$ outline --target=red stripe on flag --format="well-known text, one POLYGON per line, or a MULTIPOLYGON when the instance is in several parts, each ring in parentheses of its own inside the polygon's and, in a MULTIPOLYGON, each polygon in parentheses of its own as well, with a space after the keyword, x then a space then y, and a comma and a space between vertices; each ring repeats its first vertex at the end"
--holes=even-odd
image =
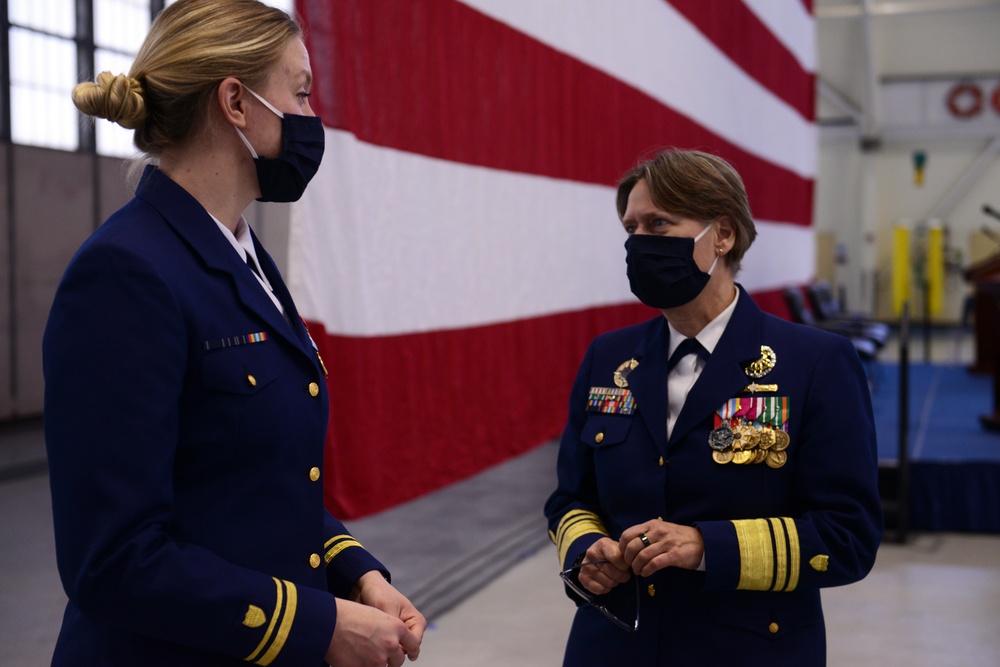
POLYGON ((784 297, 784 289, 771 290, 755 292, 750 295, 757 306, 764 311, 787 320, 792 320, 792 315, 790 310, 784 297))
POLYGON ((319 322, 308 323, 328 370, 331 411, 325 460, 326 505, 338 518, 349 519, 378 512, 460 480, 531 449, 560 434, 565 424, 569 394, 576 371, 591 340, 599 333, 656 316, 656 312, 638 304, 606 307, 482 327, 409 335, 368 338, 330 336, 319 322))
POLYGON ((742 2, 721 3, 702 0, 669 0, 669 4, 684 16, 737 66, 795 109, 806 119, 812 121, 815 116, 815 99, 814 76, 802 68, 794 56, 742 2))
POLYGON ((328 126, 350 131, 362 141, 456 162, 589 183, 612 185, 644 153, 666 146, 703 149, 728 159, 743 176, 756 219, 810 225, 813 182, 732 144, 695 122, 629 85, 453 0, 339 0, 298 0, 297 7, 305 25, 315 79, 313 106, 328 126))

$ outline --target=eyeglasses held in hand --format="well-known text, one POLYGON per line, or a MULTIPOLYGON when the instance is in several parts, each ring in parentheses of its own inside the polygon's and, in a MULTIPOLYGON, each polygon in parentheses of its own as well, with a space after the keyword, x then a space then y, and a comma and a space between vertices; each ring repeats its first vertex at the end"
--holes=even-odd
POLYGON ((639 626, 640 592, 639 577, 633 574, 632 579, 635 583, 635 604, 634 621, 624 620, 619 615, 613 612, 600 602, 600 597, 586 590, 578 581, 579 572, 585 567, 594 566, 610 562, 606 560, 583 562, 559 573, 565 584, 589 605, 598 611, 619 628, 631 633, 636 632, 639 626))

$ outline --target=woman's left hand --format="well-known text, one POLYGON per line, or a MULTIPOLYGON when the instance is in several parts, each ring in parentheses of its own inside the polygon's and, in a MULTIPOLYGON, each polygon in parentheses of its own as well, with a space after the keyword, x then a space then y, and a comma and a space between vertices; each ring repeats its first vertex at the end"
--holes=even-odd
POLYGON ((646 577, 666 567, 676 567, 693 570, 700 566, 704 553, 704 543, 701 533, 697 528, 675 524, 659 520, 654 520, 628 528, 622 534, 619 545, 625 561, 637 575, 646 577))
MULTIPOLYGON (((396 589, 377 571, 371 571, 363 574, 355 586, 353 600, 360 603, 376 608, 400 619, 417 639, 421 641, 427 624, 426 620, 410 601, 396 589)), ((419 654, 419 649, 416 653, 410 652, 408 656, 410 660, 416 660, 419 654)))

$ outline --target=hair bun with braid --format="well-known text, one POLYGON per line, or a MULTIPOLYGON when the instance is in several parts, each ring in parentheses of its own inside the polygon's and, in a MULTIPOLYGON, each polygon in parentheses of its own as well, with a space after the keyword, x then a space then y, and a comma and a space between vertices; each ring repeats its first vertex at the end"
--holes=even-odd
POLYGON ((148 114, 144 98, 142 85, 139 81, 124 74, 114 75, 106 71, 98 75, 95 82, 85 82, 77 85, 72 92, 73 102, 80 111, 88 115, 106 119, 129 129, 136 129, 142 126, 148 114))

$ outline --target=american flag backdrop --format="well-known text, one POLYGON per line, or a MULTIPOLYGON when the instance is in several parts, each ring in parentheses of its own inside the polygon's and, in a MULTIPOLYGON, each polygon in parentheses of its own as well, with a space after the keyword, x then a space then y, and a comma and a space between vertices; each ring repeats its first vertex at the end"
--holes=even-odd
POLYGON ((734 164, 745 180, 759 234, 737 278, 764 309, 782 313, 780 289, 813 278, 812 194, 818 154, 814 112, 814 23, 809 0, 296 0, 314 70, 313 106, 327 127, 324 163, 302 200, 292 208, 288 279, 329 371, 331 415, 325 476, 328 507, 345 519, 377 512, 476 473, 559 435, 566 417, 569 388, 587 345, 597 333, 655 316, 631 295, 625 275, 624 235, 614 209, 614 186, 622 173, 656 149, 671 146, 712 151, 734 164))

